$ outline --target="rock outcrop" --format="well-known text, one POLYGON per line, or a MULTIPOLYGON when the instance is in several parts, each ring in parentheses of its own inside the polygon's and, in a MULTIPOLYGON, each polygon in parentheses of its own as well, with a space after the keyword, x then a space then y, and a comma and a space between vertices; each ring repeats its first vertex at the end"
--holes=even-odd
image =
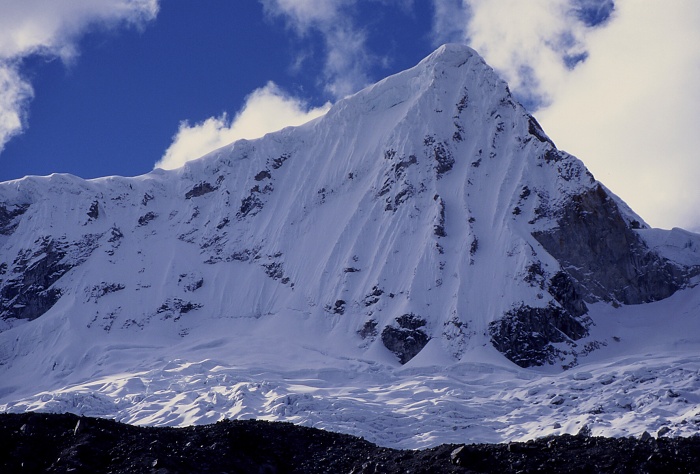
POLYGON ((563 308, 551 304, 544 308, 521 306, 506 313, 503 318, 490 323, 489 332, 494 347, 501 352, 510 360, 522 367, 527 367, 547 363, 552 364, 558 361, 566 359, 566 351, 556 347, 557 343, 570 343, 587 335, 586 321, 575 317, 563 308))
POLYGON ((99 235, 86 235, 78 242, 69 242, 55 239, 47 236, 36 239, 33 245, 21 250, 13 261, 10 267, 4 267, 0 273, 0 319, 11 319, 32 320, 41 316, 55 304, 63 293, 62 289, 55 285, 70 269, 83 263, 98 246, 99 235))
POLYGON ((386 326, 382 332, 381 337, 382 341, 386 348, 395 354, 398 358, 401 364, 405 364, 419 353, 423 349, 430 339, 425 328, 427 321, 413 314, 405 314, 395 319, 396 326, 386 326))
POLYGON ((695 472, 700 461, 700 438, 597 438, 582 434, 543 438, 525 443, 444 445, 422 450, 398 450, 380 447, 359 438, 290 424, 261 421, 223 421, 210 425, 176 429, 129 426, 109 420, 63 415, 26 413, 21 415, 0 415, 0 470, 7 472, 97 472, 123 473, 144 472, 186 472, 209 473, 232 472, 261 473, 327 473, 331 472, 374 473, 438 472, 443 473, 586 472, 636 473, 641 472, 695 472))
POLYGON ((626 222, 614 200, 608 194, 601 184, 586 192, 575 196, 557 212, 557 226, 551 230, 532 234, 546 250, 559 261, 564 271, 573 278, 577 292, 588 302, 603 301, 619 304, 639 304, 666 298, 687 284, 687 271, 669 262, 648 248, 644 242, 634 230, 641 225, 638 221, 626 222))

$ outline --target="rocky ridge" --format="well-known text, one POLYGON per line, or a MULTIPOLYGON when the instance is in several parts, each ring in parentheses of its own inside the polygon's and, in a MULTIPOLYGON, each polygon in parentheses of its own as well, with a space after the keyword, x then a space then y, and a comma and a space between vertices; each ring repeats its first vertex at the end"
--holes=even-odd
POLYGON ((163 473, 188 472, 210 473, 229 472, 294 473, 482 473, 539 472, 681 473, 694 471, 700 461, 700 438, 655 438, 647 434, 642 439, 622 438, 615 439, 591 437, 585 433, 543 438, 527 442, 496 445, 471 444, 438 446, 430 449, 413 451, 382 448, 355 437, 287 424, 258 421, 223 421, 213 425, 185 428, 144 428, 72 415, 53 415, 28 413, 20 415, 0 415, 0 467, 5 472, 99 472, 122 473, 145 472, 163 473))

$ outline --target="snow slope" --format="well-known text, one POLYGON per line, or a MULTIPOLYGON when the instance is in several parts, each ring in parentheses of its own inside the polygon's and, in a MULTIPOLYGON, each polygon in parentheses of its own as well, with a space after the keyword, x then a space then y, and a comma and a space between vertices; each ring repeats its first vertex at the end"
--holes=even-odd
MULTIPOLYGON (((224 417, 279 420, 362 436, 387 447, 418 448, 449 442, 499 442, 530 439, 550 434, 577 433, 586 425, 595 436, 639 436, 645 431, 685 437, 697 433, 700 422, 700 340, 700 293, 686 289, 668 299, 640 307, 596 308, 596 330, 606 336, 619 335, 576 367, 565 372, 518 368, 493 361, 447 363, 439 357, 401 367, 365 359, 349 359, 329 348, 296 347, 288 338, 251 332, 251 325, 235 328, 239 338, 223 337, 212 327, 209 344, 192 347, 184 341, 175 346, 113 347, 95 365, 109 368, 117 352, 126 371, 96 369, 85 382, 45 391, 3 405, 6 412, 37 410, 109 417, 135 424, 181 426, 214 422, 224 417), (660 331, 659 314, 671 331, 660 331), (146 353, 154 360, 144 363, 139 358, 146 353)), ((293 340, 307 328, 289 328, 293 340)))
POLYGON ((240 141, 173 171, 160 170, 135 178, 110 177, 87 181, 67 175, 25 178, 0 185, 0 411, 48 410, 107 416, 138 424, 183 425, 229 417, 285 420, 360 435, 386 446, 421 447, 451 441, 502 441, 577 430, 587 423, 594 434, 619 435, 668 427, 673 435, 695 433, 700 390, 697 352, 698 274, 700 236, 688 232, 653 230, 594 179, 579 160, 558 150, 478 55, 464 46, 445 45, 416 66, 339 102, 323 118, 251 141, 240 141), (580 242, 565 233, 580 225, 596 231, 580 242))

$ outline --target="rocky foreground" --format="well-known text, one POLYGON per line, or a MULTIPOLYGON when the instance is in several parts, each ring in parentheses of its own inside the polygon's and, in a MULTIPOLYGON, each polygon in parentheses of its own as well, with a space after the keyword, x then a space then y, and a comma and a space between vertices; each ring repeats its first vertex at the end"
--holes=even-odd
POLYGON ((118 423, 110 420, 81 417, 70 414, 0 414, 0 472, 91 472, 128 473, 141 472, 164 473, 184 472, 287 473, 477 473, 534 472, 686 473, 700 470, 700 437, 684 438, 656 438, 644 436, 640 439, 591 437, 584 434, 542 438, 534 441, 496 445, 444 445, 420 451, 404 451, 379 447, 359 438, 290 424, 259 421, 224 421, 211 425, 181 428, 147 428, 118 423))

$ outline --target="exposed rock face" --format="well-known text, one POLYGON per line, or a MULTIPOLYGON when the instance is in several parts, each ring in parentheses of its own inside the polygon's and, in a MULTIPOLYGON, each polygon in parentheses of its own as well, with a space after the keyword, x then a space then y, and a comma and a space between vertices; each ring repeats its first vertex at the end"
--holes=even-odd
POLYGON ((532 308, 528 306, 522 306, 507 312, 503 318, 488 325, 492 344, 509 359, 522 367, 529 367, 536 365, 550 364, 563 359, 561 350, 557 348, 552 344, 562 342, 569 342, 582 338, 588 334, 584 322, 570 315, 565 309, 550 305, 545 308, 532 308))
MULTIPOLYGON (((538 309, 523 305, 506 312, 502 318, 489 324, 489 332, 493 345, 513 362, 524 367, 564 361, 569 351, 556 348, 553 344, 565 342, 574 347, 574 342, 588 335, 589 320, 583 317, 589 311, 586 302, 606 301, 615 304, 639 304, 667 298, 688 283, 690 277, 698 272, 696 268, 685 268, 670 262, 649 248, 636 231, 642 225, 637 221, 626 222, 618 205, 601 184, 597 184, 586 192, 573 196, 560 208, 546 210, 555 214, 556 226, 550 230, 533 232, 533 237, 561 264, 561 269, 545 282, 545 274, 538 262, 530 266, 525 280, 548 292, 558 304, 538 309)), ((545 154, 545 161, 559 163, 562 154, 554 149, 545 154)))
MULTIPOLYGON (((616 204, 600 184, 586 193, 573 197, 569 203, 560 210, 555 229, 545 232, 537 232, 532 234, 550 254, 560 261, 562 267, 574 280, 577 291, 589 302, 601 300, 615 303, 636 304, 658 300, 668 297, 684 285, 684 272, 649 250, 641 239, 622 217, 616 204)), ((555 285, 555 291, 571 294, 570 284, 565 286, 555 285)))
POLYGON ((16 218, 24 214, 29 207, 28 205, 21 205, 8 207, 0 204, 0 235, 8 235, 12 233, 17 226, 18 222, 16 218))
POLYGON ((376 337, 377 333, 377 322, 374 320, 369 320, 364 324, 360 330, 358 330, 358 335, 364 339, 376 337))
MULTIPOLYGON (((588 335, 587 327, 590 323, 584 316, 588 311, 586 302, 606 301, 615 304, 637 304, 659 300, 667 297, 686 285, 691 274, 688 270, 673 264, 649 249, 635 230, 640 224, 635 221, 628 223, 622 215, 618 206, 601 185, 597 184, 585 193, 573 196, 555 212, 557 225, 552 230, 533 232, 534 236, 547 252, 558 260, 562 268, 545 283, 543 270, 539 264, 531 264, 526 280, 538 284, 550 294, 559 305, 550 304, 542 309, 523 305, 506 312, 503 318, 489 324, 489 332, 493 345, 513 362, 524 367, 565 360, 568 351, 557 348, 552 344, 565 342, 574 347, 574 342, 588 335)), ((549 161, 556 161, 558 154, 551 152, 549 161)))
POLYGON ((186 193, 185 198, 190 199, 194 197, 198 197, 215 191, 217 188, 213 186, 207 182, 201 182, 196 184, 193 188, 186 193))
POLYGON ((27 250, 19 255, 13 263, 14 278, 8 278, 0 291, 2 318, 31 319, 38 317, 48 310, 60 297, 61 291, 51 286, 71 267, 62 262, 66 254, 65 247, 48 238, 38 240, 39 245, 36 251, 27 250))
MULTIPOLYGON (((559 361, 564 362, 573 351, 568 351, 557 348, 553 344, 562 343, 575 346, 574 342, 589 334, 587 329, 591 322, 586 316, 588 309, 569 274, 560 270, 546 282, 540 263, 531 265, 526 280, 535 280, 542 290, 546 289, 555 301, 544 307, 533 307, 521 305, 507 312, 501 319, 491 322, 488 329, 492 344, 510 360, 522 367, 539 366, 545 364, 553 364, 559 361)), ((575 364, 576 356, 564 366, 575 364)))
POLYGON ((563 308, 573 316, 578 317, 582 316, 588 312, 588 309, 569 274, 563 271, 559 271, 549 280, 549 292, 563 308))
POLYGON ((12 263, 11 271, 0 271, 0 319, 6 319, 10 318, 32 320, 42 315, 56 303, 61 296, 62 290, 53 285, 72 268, 82 263, 94 251, 98 244, 98 236, 92 235, 86 235, 81 241, 69 243, 47 237, 39 238, 34 242, 34 246, 21 251, 12 263))
POLYGON ((97 201, 93 201, 87 213, 88 217, 92 219, 97 219, 99 216, 99 202, 97 201))
POLYGON ((390 326, 385 327, 381 334, 381 338, 384 345, 399 358, 400 364, 405 364, 419 353, 431 338, 425 333, 426 320, 419 317, 413 314, 405 314, 395 319, 398 327, 390 326))

